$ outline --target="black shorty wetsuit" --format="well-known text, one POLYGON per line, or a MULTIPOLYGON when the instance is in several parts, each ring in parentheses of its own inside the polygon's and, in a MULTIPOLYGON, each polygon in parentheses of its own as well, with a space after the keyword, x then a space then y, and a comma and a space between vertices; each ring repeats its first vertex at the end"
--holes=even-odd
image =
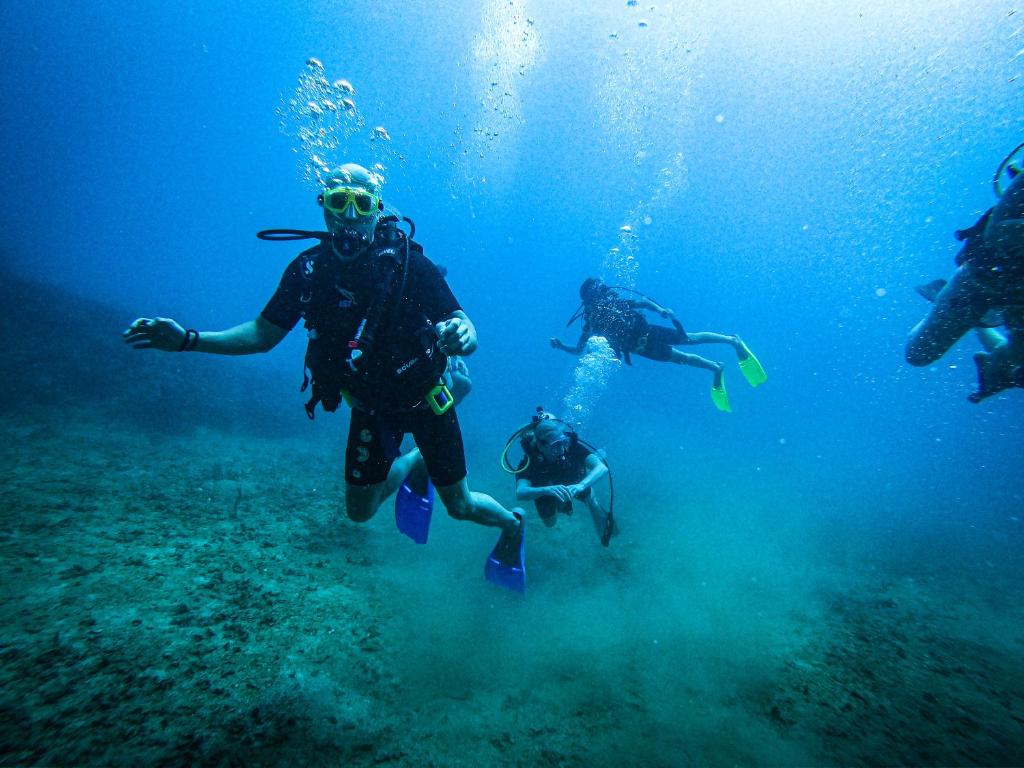
MULTIPOLYGON (((587 459, 593 453, 574 440, 564 459, 556 462, 546 461, 538 452, 524 448, 526 455, 520 464, 518 477, 527 480, 534 487, 557 485, 572 485, 581 481, 587 474, 587 459)), ((555 496, 541 496, 533 500, 540 516, 545 519, 553 517, 558 511, 571 511, 571 502, 563 505, 555 496)), ((575 498, 585 501, 591 496, 591 489, 587 488, 575 498)))
POLYGON ((630 354, 636 354, 657 361, 669 361, 672 356, 672 346, 686 341, 685 329, 677 322, 674 328, 649 324, 636 308, 636 302, 620 298, 612 292, 587 307, 584 316, 584 334, 588 336, 605 336, 618 356, 624 356, 628 363, 630 354))
MULTIPOLYGON (((410 248, 405 288, 395 315, 386 312, 369 355, 388 356, 377 367, 378 374, 368 388, 355 397, 374 397, 374 408, 357 401, 353 406, 346 451, 345 480, 352 485, 365 486, 383 482, 399 452, 403 435, 410 432, 421 451, 431 479, 438 486, 452 485, 466 477, 464 446, 454 407, 437 416, 423 399, 429 386, 418 392, 407 392, 402 376, 422 359, 441 354, 428 336, 434 324, 449 317, 462 308, 434 264, 417 248, 410 248)), ((263 318, 284 330, 292 330, 302 317, 323 348, 325 342, 323 330, 315 331, 310 308, 319 300, 320 325, 330 328, 331 350, 320 353, 328 368, 347 366, 347 342, 356 336, 358 327, 381 289, 372 257, 364 257, 350 263, 340 261, 322 246, 301 254, 286 268, 278 288, 261 313, 263 318), (325 311, 324 294, 330 297, 325 311)))
POLYGON ((654 325, 648 325, 646 333, 639 339, 633 350, 635 354, 657 361, 667 361, 671 360, 674 345, 683 343, 686 339, 686 335, 681 325, 677 328, 672 328, 654 325))

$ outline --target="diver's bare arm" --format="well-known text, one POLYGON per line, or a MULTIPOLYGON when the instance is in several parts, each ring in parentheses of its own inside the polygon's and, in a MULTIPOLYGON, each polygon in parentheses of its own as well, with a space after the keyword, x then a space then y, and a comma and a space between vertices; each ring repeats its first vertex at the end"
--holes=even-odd
POLYGON ((588 471, 585 477, 579 483, 584 489, 590 487, 608 473, 607 465, 595 454, 591 453, 586 460, 586 467, 588 471))
POLYGON ((224 331, 200 333, 195 351, 224 355, 243 355, 266 352, 274 348, 287 335, 288 331, 279 327, 260 316, 255 319, 224 331))
POLYGON ((663 317, 667 317, 672 314, 672 310, 662 306, 653 300, 646 297, 645 299, 633 302, 635 307, 643 309, 648 309, 659 314, 663 317))
POLYGON ((517 481, 516 492, 516 496, 517 500, 531 500, 547 496, 552 496, 563 502, 571 501, 571 493, 566 486, 534 486, 527 480, 522 478, 517 481))
POLYGON ((557 338, 551 338, 550 343, 553 348, 579 356, 585 348, 589 333, 585 331, 580 337, 575 347, 570 347, 557 338))
MULTIPOLYGON (((201 331, 190 350, 215 354, 236 356, 265 352, 273 348, 287 335, 288 331, 273 324, 260 316, 255 319, 223 331, 201 331)), ((137 349, 156 349, 161 351, 174 352, 181 350, 186 341, 186 330, 171 318, 138 318, 123 334, 124 342, 137 349)))

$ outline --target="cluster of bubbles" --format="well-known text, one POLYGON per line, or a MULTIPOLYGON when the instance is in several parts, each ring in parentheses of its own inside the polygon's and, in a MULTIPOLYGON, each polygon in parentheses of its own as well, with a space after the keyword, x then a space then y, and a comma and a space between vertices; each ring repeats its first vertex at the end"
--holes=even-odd
POLYGON ((630 289, 635 289, 640 265, 639 256, 639 227, 652 224, 656 213, 670 202, 687 177, 687 167, 682 152, 673 156, 668 163, 657 172, 653 192, 647 197, 637 202, 625 215, 626 223, 619 228, 617 244, 609 249, 602 264, 602 274, 609 276, 614 283, 630 289))
POLYGON ((541 46, 534 22, 525 12, 525 0, 490 0, 482 9, 481 31, 474 40, 471 51, 475 83, 474 88, 479 107, 470 130, 465 136, 461 128, 456 131, 456 146, 462 146, 459 178, 454 185, 458 188, 484 180, 478 173, 482 161, 489 157, 513 163, 516 144, 510 141, 510 133, 522 124, 521 93, 523 79, 537 62, 541 46))
POLYGON ((626 214, 627 225, 634 229, 642 225, 650 225, 653 221, 654 215, 674 202, 677 193, 686 182, 688 175, 688 168, 683 152, 676 152, 656 171, 652 191, 649 196, 637 202, 626 214))
MULTIPOLYGON (((603 260, 601 274, 606 281, 626 290, 635 290, 640 266, 638 227, 653 223, 652 213, 669 202, 686 179, 686 165, 683 153, 678 153, 658 172, 654 191, 651 195, 635 204, 626 217, 627 222, 618 229, 618 243, 609 249, 603 260)), ((573 384, 565 399, 565 406, 569 419, 578 424, 587 418, 606 388, 609 377, 621 362, 604 337, 592 337, 574 372, 573 384)))
MULTIPOLYGON (((318 189, 322 187, 330 171, 345 162, 361 159, 350 156, 349 144, 358 136, 372 143, 390 146, 391 138, 386 128, 378 125, 367 131, 367 122, 355 102, 356 90, 347 79, 328 79, 323 63, 318 58, 310 57, 291 97, 282 100, 282 105, 278 109, 281 131, 296 141, 293 151, 301 158, 300 174, 306 182, 318 189)), ((383 183, 386 171, 385 165, 378 159, 371 168, 383 183)), ((393 156, 393 149, 372 151, 373 157, 393 156)))
MULTIPOLYGON (((638 28, 645 29, 650 25, 647 19, 638 19, 637 24, 638 28)), ((639 7, 639 0, 627 0, 626 4, 628 7, 635 8, 639 7)), ((649 8, 649 12, 655 12, 658 8, 652 4, 649 8)))
POLYGON ((606 338, 595 335, 588 340, 585 352, 579 359, 573 375, 573 384, 563 400, 565 419, 578 427, 583 425, 590 416, 598 401, 606 389, 613 370, 620 366, 621 362, 606 338))
MULTIPOLYGON (((615 244, 605 253, 600 274, 605 281, 626 290, 636 290, 640 269, 641 230, 675 202, 689 175, 683 151, 674 151, 661 163, 654 165, 651 160, 656 148, 666 140, 679 141, 674 138, 689 117, 666 113, 670 105, 673 113, 678 109, 679 99, 688 97, 692 76, 680 64, 682 56, 689 56, 694 41, 683 42, 685 35, 650 38, 639 51, 614 45, 607 53, 611 57, 604 82, 597 95, 603 116, 609 152, 621 157, 623 147, 627 148, 634 166, 635 202, 625 211, 615 244), (650 119, 651 113, 666 119, 650 119), (673 126, 673 130, 666 132, 665 125, 673 126)), ((586 418, 606 388, 609 378, 620 363, 605 339, 594 338, 574 373, 574 382, 564 402, 570 419, 577 422, 586 418)), ((637 8, 640 2, 628 2, 629 7, 637 8)))

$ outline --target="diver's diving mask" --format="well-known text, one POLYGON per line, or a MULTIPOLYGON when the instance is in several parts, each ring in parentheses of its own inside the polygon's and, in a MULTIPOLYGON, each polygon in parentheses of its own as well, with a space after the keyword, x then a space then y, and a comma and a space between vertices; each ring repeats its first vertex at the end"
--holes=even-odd
POLYGON ((384 208, 380 197, 360 187, 353 187, 339 186, 325 190, 320 197, 323 207, 337 216, 344 216, 350 206, 359 217, 369 217, 374 215, 384 208))
POLYGON ((562 433, 553 437, 549 440, 538 439, 538 442, 544 452, 558 459, 564 459, 568 453, 569 443, 569 439, 566 434, 562 433))

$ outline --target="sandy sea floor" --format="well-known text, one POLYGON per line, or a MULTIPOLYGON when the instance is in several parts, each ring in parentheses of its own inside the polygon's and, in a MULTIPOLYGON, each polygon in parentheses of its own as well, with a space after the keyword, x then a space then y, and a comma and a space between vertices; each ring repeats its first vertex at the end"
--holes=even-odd
POLYGON ((993 562, 955 573, 934 560, 856 556, 823 546, 820 563, 775 568, 776 554, 751 540, 715 548, 736 532, 727 527, 664 555, 668 532, 633 524, 607 551, 598 546, 581 511, 549 531, 533 521, 527 537, 530 590, 525 599, 484 582, 481 568, 495 534, 435 513, 430 545, 419 548, 396 532, 389 504, 368 526, 344 520, 336 452, 296 439, 259 439, 208 430, 170 436, 65 413, 45 417, 6 416, 0 426, 3 474, 0 545, 4 576, 0 593, 0 765, 538 765, 542 766, 699 765, 1007 765, 1024 763, 1024 636, 1020 585, 993 562))

